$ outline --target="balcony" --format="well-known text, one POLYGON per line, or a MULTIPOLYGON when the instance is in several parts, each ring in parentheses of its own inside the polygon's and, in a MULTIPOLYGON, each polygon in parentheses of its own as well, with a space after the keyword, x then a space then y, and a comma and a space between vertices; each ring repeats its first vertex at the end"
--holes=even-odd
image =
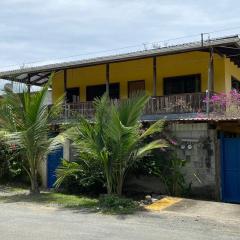
MULTIPOLYGON (((184 114, 190 116, 195 115, 200 112, 206 112, 206 104, 203 100, 206 98, 206 93, 187 93, 185 94, 180 94, 164 96, 151 97, 148 102, 145 108, 143 115, 143 119, 147 119, 152 120, 168 115, 183 116, 184 114)), ((80 115, 91 119, 94 115, 95 110, 94 109, 93 102, 77 102, 79 103, 63 104, 63 111, 60 116, 61 120, 70 120, 75 118, 80 115)), ((117 102, 120 101, 125 101, 123 100, 112 100, 117 102)))

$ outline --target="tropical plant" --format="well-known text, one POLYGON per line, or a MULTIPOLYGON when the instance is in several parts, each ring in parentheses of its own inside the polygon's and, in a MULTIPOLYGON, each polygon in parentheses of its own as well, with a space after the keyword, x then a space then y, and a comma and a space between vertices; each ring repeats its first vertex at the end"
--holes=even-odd
MULTIPOLYGON (((78 151, 79 158, 87 163, 90 161, 99 161, 104 173, 105 180, 108 194, 116 194, 121 195, 125 178, 128 171, 137 162, 152 150, 158 148, 163 148, 167 146, 166 142, 164 140, 160 139, 155 140, 148 143, 144 143, 144 139, 150 135, 162 131, 164 123, 163 121, 158 121, 145 130, 141 128, 140 118, 144 108, 149 99, 146 95, 138 94, 137 95, 120 103, 113 102, 105 95, 101 98, 95 100, 94 104, 96 112, 93 120, 90 121, 82 117, 77 124, 71 128, 66 132, 66 136, 73 141, 78 151)), ((72 166, 71 171, 63 166, 61 166, 57 172, 57 177, 56 186, 58 187, 67 175, 80 170, 77 163, 72 166)))
POLYGON ((90 160, 86 162, 80 159, 76 159, 74 163, 66 160, 62 160, 62 167, 58 169, 58 175, 63 177, 61 187, 61 191, 68 193, 74 194, 85 193, 97 195, 95 194, 105 193, 104 175, 103 170, 99 161, 94 161, 90 160))
POLYGON ((31 183, 31 187, 30 189, 31 193, 39 193, 39 188, 37 179, 39 166, 40 162, 43 161, 49 152, 59 146, 59 138, 49 138, 49 123, 56 115, 59 112, 61 104, 61 99, 54 103, 50 109, 44 103, 48 92, 49 84, 48 82, 39 92, 31 93, 25 90, 21 93, 15 93, 9 89, 5 90, 3 101, 1 101, 0 110, 0 127, 6 132, 5 136, 8 140, 8 144, 14 144, 21 154, 22 160, 23 158, 24 167, 29 177, 31 183))
MULTIPOLYGON (((216 93, 204 99, 204 102, 210 106, 210 114, 212 118, 225 117, 239 117, 240 115, 240 93, 235 89, 234 89, 227 93, 216 93)), ((202 113, 200 113, 199 117, 206 117, 206 115, 202 113)))
POLYGON ((1 132, 0 134, 0 181, 3 182, 9 181, 13 181, 17 179, 19 180, 23 180, 23 173, 24 169, 22 167, 22 163, 18 152, 15 145, 14 144, 10 145, 6 143, 6 139, 4 137, 1 132))

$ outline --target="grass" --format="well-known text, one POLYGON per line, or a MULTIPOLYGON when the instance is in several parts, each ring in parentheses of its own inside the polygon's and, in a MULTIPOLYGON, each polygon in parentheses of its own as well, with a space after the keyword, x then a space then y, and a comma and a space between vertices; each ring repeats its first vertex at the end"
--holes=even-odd
POLYGON ((17 187, 0 187, 0 202, 5 203, 18 203, 16 202, 30 203, 48 206, 55 206, 61 208, 79 209, 97 212, 101 212, 105 214, 132 214, 140 209, 137 203, 130 199, 122 198, 115 196, 104 196, 99 199, 80 195, 72 195, 60 193, 52 192, 42 192, 37 195, 30 195, 28 190, 17 187))
POLYGON ((115 195, 105 195, 99 199, 99 206, 103 213, 110 214, 132 214, 136 212, 138 210, 140 210, 139 204, 131 199, 126 198, 122 197, 119 197, 115 195))

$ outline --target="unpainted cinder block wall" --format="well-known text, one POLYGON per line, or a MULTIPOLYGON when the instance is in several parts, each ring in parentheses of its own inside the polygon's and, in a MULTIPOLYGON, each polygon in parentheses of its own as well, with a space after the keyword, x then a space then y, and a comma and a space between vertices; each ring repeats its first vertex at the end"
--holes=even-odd
POLYGON ((177 155, 178 157, 187 161, 186 165, 183 171, 185 175, 186 182, 191 183, 192 189, 192 194, 198 197, 216 199, 217 197, 216 169, 216 152, 217 134, 215 129, 209 129, 208 124, 206 123, 175 123, 170 125, 170 128, 178 140, 179 145, 177 148, 177 155))
MULTIPOLYGON (((191 184, 191 193, 193 197, 212 199, 217 199, 217 191, 218 187, 216 181, 216 147, 217 139, 216 130, 208 128, 208 123, 169 123, 168 126, 178 142, 176 153, 179 158, 187 161, 183 171, 185 178, 187 184, 191 184)), ((153 177, 132 177, 128 180, 127 189, 141 192, 158 193, 165 194, 164 185, 159 178, 153 177)))

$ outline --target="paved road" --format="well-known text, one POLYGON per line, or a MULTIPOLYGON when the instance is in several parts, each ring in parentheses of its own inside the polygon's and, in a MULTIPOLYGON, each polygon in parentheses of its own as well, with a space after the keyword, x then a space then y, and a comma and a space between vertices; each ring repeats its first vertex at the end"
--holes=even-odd
POLYGON ((173 240, 177 239, 192 240, 196 239, 203 240, 213 239, 220 240, 224 239, 228 240, 235 239, 240 239, 240 205, 234 205, 187 200, 158 213, 141 213, 131 216, 108 216, 99 214, 68 210, 62 210, 51 207, 46 207, 21 203, 5 203, 0 204, 0 239, 3 240, 49 240, 76 240, 86 240, 95 239, 99 240, 103 239, 120 240, 118 239, 131 240, 160 240, 164 239, 173 240))

